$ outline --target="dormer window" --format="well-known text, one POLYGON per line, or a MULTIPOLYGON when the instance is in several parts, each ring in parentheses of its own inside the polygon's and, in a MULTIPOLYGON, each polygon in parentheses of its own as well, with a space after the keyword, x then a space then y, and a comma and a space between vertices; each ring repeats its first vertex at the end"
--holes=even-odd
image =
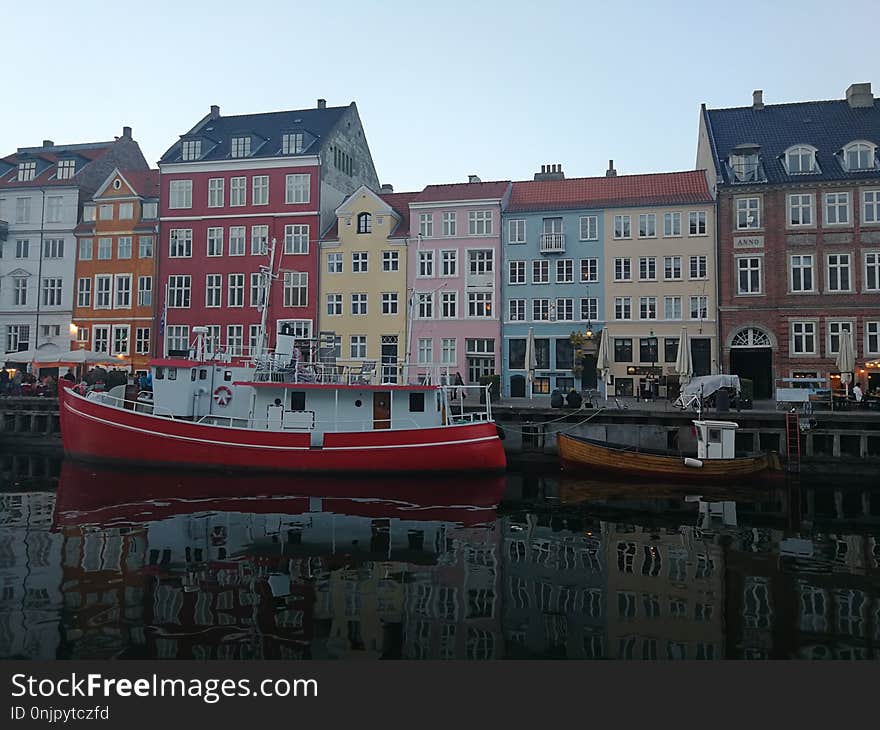
POLYGON ((288 133, 282 135, 282 154, 297 154, 302 152, 304 140, 304 135, 301 133, 288 133))
POLYGON ((789 175, 802 174, 808 174, 818 172, 815 154, 816 150, 810 146, 800 145, 788 149, 785 154, 785 165, 789 175))
POLYGON ((83 209, 83 221, 87 222, 91 222, 95 221, 96 217, 96 209, 95 205, 91 204, 92 205, 85 205, 83 209))
POLYGON ((31 181, 35 178, 36 162, 33 161, 29 162, 22 162, 18 164, 18 175, 17 180, 21 182, 26 181, 31 181))
POLYGON ((248 157, 251 153, 251 140, 250 136, 238 136, 231 139, 231 155, 233 158, 248 157))
POLYGON ((751 144, 740 145, 732 150, 729 159, 729 165, 733 173, 735 182, 757 182, 763 180, 763 175, 760 168, 759 147, 751 144))
POLYGON ((57 164, 57 179, 61 180, 64 179, 72 179, 75 174, 75 167, 76 163, 75 160, 60 160, 57 164))
POLYGON ((868 142, 860 142, 852 142, 844 148, 844 163, 847 171, 872 170, 875 168, 875 145, 868 142))
POLYGON ((201 140, 185 140, 182 145, 182 160, 198 160, 201 156, 201 140))
POLYGON ((357 220, 357 232, 360 234, 371 233, 372 227, 372 218, 371 214, 365 212, 358 215, 357 220))

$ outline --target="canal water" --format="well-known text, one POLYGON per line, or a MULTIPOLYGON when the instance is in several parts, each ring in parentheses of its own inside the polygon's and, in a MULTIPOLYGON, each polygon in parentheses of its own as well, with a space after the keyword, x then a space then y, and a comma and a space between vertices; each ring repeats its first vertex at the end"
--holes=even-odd
POLYGON ((7 455, 0 460, 0 657, 43 659, 151 658, 172 659, 497 659, 542 658, 651 660, 682 659, 880 659, 880 485, 793 484, 685 489, 672 486, 615 484, 546 474, 467 479, 341 480, 107 469, 41 456, 7 455))

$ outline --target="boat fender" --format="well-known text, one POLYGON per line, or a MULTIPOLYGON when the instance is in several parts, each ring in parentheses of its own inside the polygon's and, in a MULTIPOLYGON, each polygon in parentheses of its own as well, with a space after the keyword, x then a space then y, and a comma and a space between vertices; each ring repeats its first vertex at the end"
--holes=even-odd
POLYGON ((685 457, 684 462, 685 466, 693 468, 702 468, 704 462, 701 460, 689 457, 685 457))
POLYGON ((503 441, 506 437, 506 435, 504 431, 501 426, 496 424, 496 428, 499 439, 503 441))
POLYGON ((213 398, 217 405, 223 407, 227 406, 231 400, 233 395, 231 389, 225 385, 221 385, 216 388, 213 393, 213 398))

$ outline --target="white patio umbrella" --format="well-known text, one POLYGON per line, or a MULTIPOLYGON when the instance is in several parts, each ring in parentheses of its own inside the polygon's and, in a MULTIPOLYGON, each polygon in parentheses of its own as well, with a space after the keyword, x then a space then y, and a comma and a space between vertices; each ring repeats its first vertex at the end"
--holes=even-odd
POLYGON ((844 330, 840 335, 839 351, 836 360, 836 365, 840 373, 841 382, 845 385, 846 394, 847 398, 849 394, 849 384, 852 380, 852 374, 855 367, 855 358, 852 334, 851 332, 844 330))
POLYGON ((691 379, 693 375, 693 365, 688 333, 686 327, 682 327, 681 333, 678 345, 678 350, 675 367, 676 372, 679 376, 680 385, 686 385, 691 379))
POLYGON ((532 327, 529 327, 526 341, 526 345, 524 361, 527 372, 527 379, 529 394, 529 398, 533 398, 533 383, 535 375, 535 370, 537 366, 534 331, 532 327))
POLYGON ((607 401, 608 395, 608 388, 611 369, 609 347, 610 349, 610 335, 606 327, 601 331, 599 348, 597 354, 596 367, 597 373, 601 376, 602 382, 605 387, 604 397, 607 401))

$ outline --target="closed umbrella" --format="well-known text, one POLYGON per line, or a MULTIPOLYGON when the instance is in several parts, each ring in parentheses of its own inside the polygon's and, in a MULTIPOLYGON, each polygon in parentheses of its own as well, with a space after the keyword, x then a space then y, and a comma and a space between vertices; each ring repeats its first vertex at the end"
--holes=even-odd
POLYGON ((527 380, 529 392, 529 397, 533 398, 533 383, 535 375, 535 370, 537 366, 534 331, 532 327, 529 327, 526 342, 526 347, 524 360, 527 373, 527 380))
POLYGON ((605 387, 605 397, 607 401, 611 368, 609 348, 610 348, 610 336, 607 328, 601 331, 599 349, 598 349, 596 365, 597 372, 601 377, 602 382, 605 387))
POLYGON ((847 398, 849 394, 849 384, 852 380, 852 373, 855 367, 855 356, 852 336, 851 332, 844 330, 840 335, 839 351, 836 360, 836 365, 840 373, 841 382, 845 385, 846 394, 847 398))
POLYGON ((679 377, 679 382, 682 386, 688 383, 693 375, 693 366, 688 334, 686 328, 682 328, 678 346, 678 351, 676 359, 675 370, 679 377))

